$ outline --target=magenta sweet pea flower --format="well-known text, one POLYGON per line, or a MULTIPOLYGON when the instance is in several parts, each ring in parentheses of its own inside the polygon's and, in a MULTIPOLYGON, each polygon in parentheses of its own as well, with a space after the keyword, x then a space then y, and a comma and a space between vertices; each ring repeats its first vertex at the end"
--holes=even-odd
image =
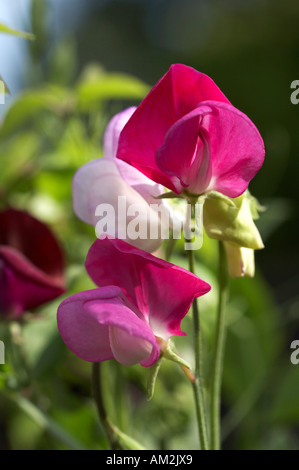
POLYGON ((233 198, 238 196, 246 190, 250 181, 261 167, 264 159, 264 144, 258 130, 247 116, 232 106, 225 96, 209 77, 185 65, 175 64, 169 70, 153 88, 136 110, 125 126, 120 136, 117 157, 133 166, 151 179, 179 194, 185 189, 192 194, 202 194, 212 190, 233 198))
POLYGON ((58 329, 65 343, 71 351, 84 360, 91 362, 99 362, 114 358, 123 365, 130 365, 139 363, 143 366, 150 366, 156 362, 171 335, 185 335, 180 328, 181 321, 187 313, 194 298, 207 293, 210 289, 209 285, 190 272, 138 249, 120 240, 106 238, 95 242, 90 249, 86 262, 86 268, 89 275, 99 288, 73 295, 62 302, 58 309, 58 329))
POLYGON ((56 239, 47 226, 25 212, 13 209, 8 209, 0 213, 0 313, 6 320, 20 318, 24 311, 33 309, 59 296, 65 291, 63 255, 56 239))

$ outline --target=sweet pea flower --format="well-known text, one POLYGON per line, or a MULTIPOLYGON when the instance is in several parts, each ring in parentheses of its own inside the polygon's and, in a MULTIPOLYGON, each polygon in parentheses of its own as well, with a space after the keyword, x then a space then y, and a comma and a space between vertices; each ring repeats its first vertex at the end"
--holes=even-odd
POLYGON ((73 179, 73 205, 76 215, 84 222, 96 227, 96 233, 99 238, 104 233, 99 229, 98 216, 102 215, 107 210, 109 215, 112 209, 111 215, 106 228, 108 235, 124 239, 138 247, 150 252, 154 251, 160 246, 164 225, 163 212, 156 210, 150 205, 155 204, 156 208, 163 206, 163 202, 154 199, 165 191, 161 185, 153 182, 136 169, 116 158, 116 154, 120 132, 136 108, 132 106, 114 116, 108 124, 103 138, 104 157, 92 161, 84 165, 78 170, 73 179), (138 209, 139 217, 139 222, 149 228, 150 224, 156 227, 157 237, 152 239, 147 235, 143 238, 132 239, 128 235, 126 230, 128 225, 136 216, 135 209, 138 209))
POLYGON ((190 67, 175 63, 152 89, 133 114, 121 132, 117 154, 117 158, 130 164, 152 180, 163 185, 178 195, 184 191, 197 195, 205 194, 209 191, 216 191, 233 198, 238 196, 245 191, 250 181, 261 167, 264 159, 264 146, 263 141, 257 129, 247 116, 233 106, 210 78, 190 67))
POLYGON ((0 314, 7 320, 20 318, 25 311, 33 309, 61 295, 65 291, 64 274, 63 276, 64 266, 62 251, 56 239, 48 227, 26 212, 9 208, 0 212, 0 314))
POLYGON ((209 285, 187 270, 164 261, 121 240, 107 238, 96 240, 89 251, 86 262, 87 273, 99 288, 73 295, 62 302, 58 309, 57 317, 59 332, 68 348, 84 361, 99 362, 115 358, 121 364, 127 365, 140 364, 147 367, 155 363, 172 335, 186 335, 181 331, 180 323, 188 311, 194 298, 207 293, 210 289, 209 285))

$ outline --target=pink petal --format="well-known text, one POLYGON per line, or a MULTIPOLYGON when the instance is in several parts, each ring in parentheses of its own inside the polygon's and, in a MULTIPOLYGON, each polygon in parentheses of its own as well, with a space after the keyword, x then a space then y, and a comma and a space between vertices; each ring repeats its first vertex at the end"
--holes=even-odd
POLYGON ((62 302, 58 309, 57 318, 59 331, 65 343, 71 351, 84 360, 92 362, 98 362, 114 358, 123 364, 130 365, 140 362, 144 366, 152 365, 159 357, 160 352, 154 336, 147 323, 137 316, 135 308, 130 305, 119 288, 112 286, 83 292, 72 296, 62 302))
POLYGON ((91 225, 95 225, 97 220, 95 213, 96 207, 102 203, 112 203, 114 206, 117 201, 118 191, 117 192, 118 184, 124 186, 115 163, 111 160, 101 159, 96 159, 82 166, 76 173, 73 179, 72 190, 74 211, 79 218, 86 223, 91 225))
POLYGON ((104 154, 105 158, 115 158, 117 152, 118 142, 120 134, 124 126, 132 115, 136 109, 136 107, 130 107, 116 114, 109 122, 106 128, 104 135, 103 142, 104 154))
POLYGON ((247 116, 228 104, 209 101, 204 103, 175 123, 167 133, 164 143, 157 152, 156 157, 157 164, 162 171, 172 177, 173 183, 179 193, 185 187, 194 194, 200 194, 209 190, 216 190, 230 197, 236 197, 243 193, 248 186, 249 182, 261 167, 264 159, 264 147, 262 139, 257 129, 247 116))
POLYGON ((156 164, 155 155, 158 148, 163 144, 164 138, 170 127, 179 119, 199 105, 204 100, 215 100, 230 103, 212 80, 207 76, 185 65, 175 64, 169 70, 153 88, 134 113, 124 128, 120 136, 117 157, 133 166, 151 179, 175 191, 176 189, 171 179, 160 170, 156 164))
POLYGON ((210 289, 209 285, 190 272, 138 249, 120 240, 107 239, 96 241, 89 250, 86 262, 86 268, 90 277, 99 286, 115 285, 121 288, 128 298, 148 320, 154 334, 166 340, 173 334, 183 335, 180 328, 181 320, 187 313, 194 298, 207 293, 210 289))
MULTIPOLYGON (((161 245, 161 238, 153 239, 148 236, 150 224, 157 227, 157 231, 161 234, 161 222, 159 213, 152 209, 143 197, 123 180, 118 171, 115 160, 103 159, 99 159, 88 163, 78 170, 73 180, 73 204, 76 215, 85 222, 98 227, 97 223, 100 219, 100 214, 96 215, 96 208, 100 205, 104 204, 109 205, 109 223, 107 226, 107 233, 113 237, 117 237, 125 239, 129 242, 148 251, 154 251, 161 245), (136 213, 127 215, 130 206, 131 209, 135 207, 140 216, 141 224, 146 228, 144 238, 133 239, 127 229, 128 224, 136 218, 136 213)), ((97 236, 103 235, 97 232, 97 236)))
POLYGON ((208 106, 200 106, 179 120, 171 127, 166 135, 163 145, 157 150, 156 157, 156 162, 161 171, 170 176, 178 194, 186 187, 191 193, 195 186, 197 194, 202 193, 209 184, 211 177, 211 166, 209 136, 201 125, 202 120, 204 115, 214 111, 208 106))
POLYGON ((242 194, 247 188, 249 183, 263 164, 265 154, 265 150, 263 140, 257 128, 247 116, 235 108, 225 103, 218 103, 215 105, 211 102, 207 102, 206 105, 211 106, 217 112, 204 116, 202 124, 209 134, 210 140, 210 148, 212 164, 212 178, 209 186, 206 190, 215 190, 233 198, 242 194))
POLYGON ((139 171, 130 165, 116 158, 118 143, 120 134, 123 128, 136 109, 136 107, 130 107, 121 112, 120 112, 113 117, 108 124, 104 136, 104 155, 105 159, 114 159, 121 177, 127 184, 135 189, 149 204, 158 202, 154 198, 158 196, 164 192, 164 188, 148 178, 139 171))

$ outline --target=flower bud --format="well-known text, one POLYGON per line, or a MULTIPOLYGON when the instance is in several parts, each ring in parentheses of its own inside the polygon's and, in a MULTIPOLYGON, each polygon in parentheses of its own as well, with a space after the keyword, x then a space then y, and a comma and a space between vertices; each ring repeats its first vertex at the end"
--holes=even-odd
POLYGON ((234 245, 228 242, 224 242, 224 246, 226 251, 229 275, 233 278, 246 276, 250 277, 254 277, 255 271, 254 250, 249 248, 239 247, 241 246, 234 245))
POLYGON ((207 197, 205 201, 203 217, 205 230, 210 238, 232 243, 240 247, 255 249, 262 249, 264 246, 259 232, 253 220, 256 216, 254 212, 254 198, 251 197, 247 190, 245 193, 238 197, 231 200, 235 205, 228 204, 225 200, 207 197))

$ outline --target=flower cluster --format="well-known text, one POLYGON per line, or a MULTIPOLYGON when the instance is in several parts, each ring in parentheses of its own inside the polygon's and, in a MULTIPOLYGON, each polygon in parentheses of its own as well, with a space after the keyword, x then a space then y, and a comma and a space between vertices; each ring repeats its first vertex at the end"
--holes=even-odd
MULTIPOLYGON (((116 115, 109 123, 104 136, 104 157, 90 162, 78 170, 73 181, 73 201, 75 214, 86 223, 96 226, 98 205, 112 204, 116 219, 122 218, 118 204, 119 198, 126 197, 125 211, 137 202, 143 209, 143 216, 146 224, 154 221, 159 233, 163 233, 162 209, 168 211, 172 220, 176 217, 165 202, 167 197, 178 197, 194 201, 200 200, 203 205, 203 223, 208 236, 223 241, 228 255, 229 271, 232 276, 254 275, 253 253, 264 246, 253 220, 252 199, 247 190, 249 183, 263 164, 264 156, 264 145, 258 130, 248 117, 233 106, 209 77, 185 65, 174 64, 153 88, 137 108, 130 108, 116 115), (165 194, 165 188, 171 191, 165 194)), ((208 292, 211 287, 192 273, 149 254, 159 248, 163 237, 139 239, 123 237, 118 233, 99 233, 87 256, 86 265, 87 273, 99 288, 75 294, 63 301, 58 310, 58 325, 60 333, 67 346, 77 355, 86 361, 97 362, 114 358, 121 363, 128 365, 138 363, 149 367, 157 361, 172 335, 182 335, 180 324, 194 299, 208 292)))

